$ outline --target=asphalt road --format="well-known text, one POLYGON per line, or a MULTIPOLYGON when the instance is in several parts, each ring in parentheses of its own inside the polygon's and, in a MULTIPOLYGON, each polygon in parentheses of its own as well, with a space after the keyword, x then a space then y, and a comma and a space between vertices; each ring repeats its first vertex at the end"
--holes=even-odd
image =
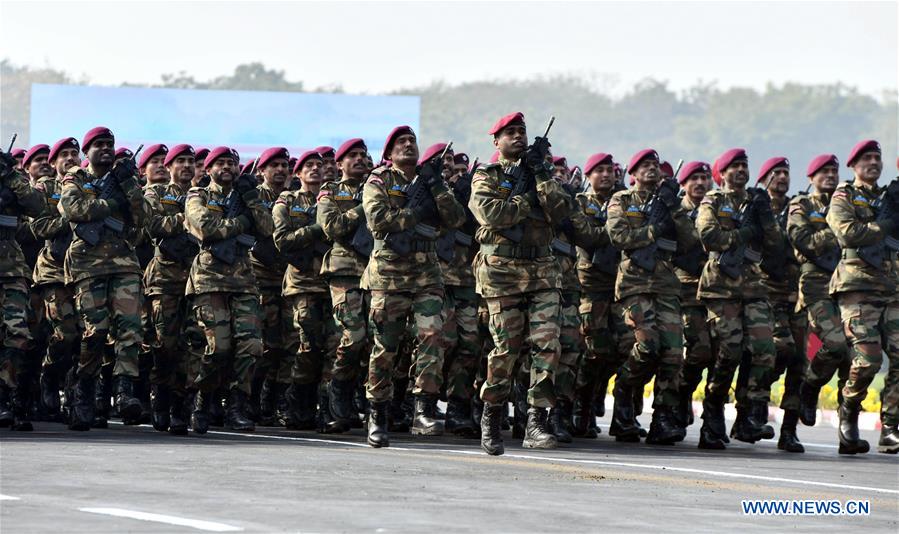
MULTIPOLYGON (((205 436, 172 437, 145 427, 118 426, 77 434, 58 424, 37 423, 34 433, 0 432, 0 532, 360 532, 487 531, 492 532, 689 531, 804 531, 899 532, 899 457, 874 452, 854 458, 837 455, 835 430, 828 427, 800 428, 807 450, 804 455, 779 452, 773 440, 753 445, 734 443, 725 451, 699 451, 696 424, 685 442, 671 447, 616 443, 604 433, 596 440, 581 440, 553 451, 525 450, 506 432, 506 455, 492 458, 482 453, 476 440, 391 435, 392 448, 376 450, 367 446, 361 430, 336 437, 261 427, 254 435, 211 432, 205 436), (744 516, 740 502, 745 499, 857 499, 870 501, 869 516, 744 516)), ((878 433, 865 431, 865 437, 875 445, 878 433)))

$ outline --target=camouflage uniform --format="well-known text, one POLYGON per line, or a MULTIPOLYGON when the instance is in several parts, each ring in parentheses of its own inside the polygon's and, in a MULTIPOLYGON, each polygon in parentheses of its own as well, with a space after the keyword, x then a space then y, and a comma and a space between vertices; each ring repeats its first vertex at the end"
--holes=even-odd
MULTIPOLYGON (((631 256, 634 252, 657 241, 656 229, 646 223, 644 206, 654 194, 650 191, 632 189, 615 193, 609 202, 608 213, 608 232, 614 245, 624 251, 624 256, 620 262, 616 282, 615 296, 622 306, 625 323, 634 331, 635 342, 616 380, 616 405, 626 396, 632 399, 634 391, 640 392, 655 374, 654 408, 653 423, 648 440, 652 441, 662 429, 660 425, 663 417, 672 418, 678 405, 679 377, 682 365, 683 333, 679 296, 681 289, 680 282, 674 272, 671 252, 657 251, 655 270, 650 272, 635 264, 631 256)), ((679 234, 690 231, 691 224, 684 221, 683 213, 679 210, 672 214, 679 234)), ((638 429, 626 427, 620 437, 638 429)), ((616 420, 620 413, 616 406, 616 420)))
MULTIPOLYGON (((718 351, 713 370, 707 381, 703 418, 715 437, 724 438, 723 405, 727 400, 735 371, 740 363, 745 348, 750 356, 746 395, 737 398, 737 406, 740 413, 753 414, 751 421, 757 430, 767 419, 767 403, 770 396, 771 375, 775 364, 775 348, 773 338, 773 312, 767 297, 767 290, 761 283, 761 270, 757 263, 745 261, 740 276, 734 279, 723 273, 718 264, 720 255, 732 247, 748 241, 747 227, 737 229, 735 219, 748 199, 748 193, 728 190, 713 190, 706 195, 700 204, 696 225, 703 245, 710 253, 699 281, 698 297, 706 305, 713 334, 718 344, 718 351), (710 416, 715 423, 713 429, 710 425, 710 416)), ((781 234, 775 227, 765 228, 763 239, 767 250, 774 249, 782 243, 781 234)))
POLYGON ((857 248, 882 242, 886 233, 876 221, 872 206, 882 189, 878 187, 870 187, 858 181, 840 184, 834 193, 826 219, 843 250, 842 258, 830 281, 829 290, 831 296, 837 300, 846 335, 851 348, 852 362, 848 380, 842 390, 844 400, 854 405, 860 404, 867 395, 867 390, 881 366, 884 351, 889 361, 889 370, 881 397, 881 419, 884 427, 895 427, 899 422, 899 305, 899 262, 894 251, 886 254, 881 265, 872 266, 858 256, 857 248))
MULTIPOLYGON (((81 377, 96 377, 100 369, 108 336, 112 335, 115 341, 115 360, 114 375, 135 378, 139 376, 138 355, 143 338, 141 326, 141 271, 134 250, 134 245, 146 220, 147 210, 142 192, 138 186, 134 176, 120 183, 128 203, 127 209, 130 219, 122 234, 104 228, 99 242, 92 246, 76 233, 65 259, 65 280, 74 287, 75 304, 84 328, 77 375, 81 377)), ((73 223, 102 221, 109 215, 115 216, 108 201, 97 198, 96 175, 91 165, 86 168, 72 167, 63 179, 60 205, 64 215, 73 223)))
POLYGON ((42 372, 59 376, 68 368, 68 363, 77 348, 79 337, 72 290, 65 283, 64 261, 65 255, 72 238, 72 233, 66 217, 61 214, 58 208, 62 189, 60 180, 55 176, 41 178, 34 188, 43 193, 49 209, 41 216, 32 220, 30 224, 35 237, 46 240, 46 244, 39 254, 33 273, 33 287, 39 292, 44 303, 45 316, 49 324, 50 334, 42 372))
MULTIPOLYGON (((259 300, 256 291, 256 282, 247 248, 238 245, 239 251, 234 263, 230 265, 216 258, 208 247, 215 242, 238 236, 247 230, 240 218, 224 218, 228 197, 220 185, 213 182, 206 187, 192 187, 187 196, 185 215, 187 229, 204 244, 191 265, 186 287, 186 294, 193 297, 193 311, 206 338, 207 345, 196 381, 199 391, 206 393, 213 392, 225 382, 232 391, 237 390, 249 396, 254 365, 262 355, 259 300)), ((251 213, 253 233, 258 239, 272 235, 273 224, 270 212, 261 202, 253 201, 246 206, 251 213)))
MULTIPOLYGON (((405 257, 391 248, 386 239, 388 234, 412 229, 420 222, 411 207, 405 207, 405 188, 416 178, 407 176, 396 167, 381 167, 373 171, 364 188, 363 203, 367 223, 375 239, 375 247, 361 281, 361 287, 371 291, 370 327, 374 330, 366 396, 372 402, 389 401, 393 394, 392 373, 398 348, 403 336, 408 316, 412 315, 418 343, 413 354, 414 378, 413 394, 417 396, 438 396, 442 382, 443 355, 440 338, 443 327, 443 280, 437 260, 434 241, 416 236, 413 240, 413 251, 405 257)), ((445 185, 442 191, 433 195, 442 228, 457 228, 465 222, 465 211, 445 185)))

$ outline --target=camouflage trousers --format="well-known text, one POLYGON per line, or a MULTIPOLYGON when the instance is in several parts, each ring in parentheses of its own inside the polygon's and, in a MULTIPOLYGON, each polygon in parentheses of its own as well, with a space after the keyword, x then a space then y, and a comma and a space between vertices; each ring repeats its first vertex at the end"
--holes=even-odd
POLYGON ((808 326, 805 314, 795 312, 795 304, 787 301, 772 301, 774 324, 773 336, 776 353, 774 371, 770 377, 772 384, 785 372, 784 388, 780 406, 783 410, 799 410, 799 388, 805 377, 807 362, 805 354, 806 333, 808 326))
POLYGON ((330 381, 335 349, 339 339, 333 321, 331 300, 327 293, 310 292, 286 297, 292 312, 293 330, 297 335, 288 338, 288 353, 292 355, 289 376, 293 383, 302 384, 314 384, 330 381))
POLYGON ((114 347, 115 362, 113 372, 114 376, 126 376, 134 378, 139 377, 139 354, 143 336, 141 320, 141 309, 143 301, 140 277, 134 273, 91 278, 76 283, 74 287, 76 309, 80 317, 83 328, 79 363, 77 373, 79 377, 97 377, 103 360, 107 338, 111 336, 114 347))
POLYGON ((530 386, 527 395, 528 405, 540 408, 551 408, 555 403, 554 378, 558 368, 561 349, 559 339, 560 335, 559 316, 561 296, 557 289, 549 289, 507 296, 485 298, 489 314, 489 327, 494 346, 487 358, 487 375, 481 390, 481 398, 488 406, 505 403, 510 395, 513 373, 526 341, 529 348, 530 386))
POLYGON ((445 286, 443 334, 444 348, 444 371, 446 395, 448 399, 466 402, 473 398, 475 391, 475 379, 480 361, 481 351, 478 326, 478 297, 472 287, 445 286))
POLYGON ((634 332, 634 343, 618 377, 639 392, 655 376, 653 407, 665 406, 675 408, 678 404, 678 394, 680 374, 683 360, 683 330, 679 298, 675 296, 640 294, 621 299, 622 316, 626 325, 634 332))
POLYGON ((706 397, 713 401, 723 403, 727 402, 734 375, 743 357, 744 345, 749 355, 749 365, 745 367, 747 377, 746 381, 745 396, 737 396, 737 404, 747 401, 769 401, 771 378, 775 363, 775 347, 773 337, 773 315, 770 304, 764 300, 751 300, 709 299, 704 302, 707 308, 714 342, 718 345, 717 356, 706 387, 706 397))
POLYGON ((194 295, 193 309, 198 325, 204 333, 206 340, 206 346, 195 383, 200 390, 206 392, 214 391, 224 385, 230 390, 238 388, 248 395, 251 391, 251 385, 255 363, 262 357, 263 348, 261 337, 260 303, 257 294, 237 294, 216 292, 194 295))
POLYGON ((393 394, 393 379, 397 353, 407 330, 406 326, 410 316, 414 324, 416 344, 411 358, 414 369, 414 384, 412 392, 416 395, 438 395, 442 386, 443 351, 441 336, 443 329, 443 304, 444 292, 442 287, 429 287, 414 293, 403 291, 396 292, 375 290, 371 291, 371 307, 369 317, 369 326, 373 334, 373 344, 370 358, 366 397, 373 402, 389 401, 393 394))
POLYGON ((560 356, 558 368, 555 374, 554 381, 555 396, 557 400, 565 400, 573 403, 577 379, 578 369, 584 353, 584 340, 581 334, 579 313, 580 292, 564 291, 561 296, 559 324, 560 328, 560 356))
POLYGON ((184 318, 184 335, 187 346, 187 354, 186 375, 187 381, 186 385, 188 389, 197 389, 194 381, 199 373, 206 347, 206 341, 205 334, 197 321, 196 315, 193 311, 193 295, 189 295, 185 297, 185 307, 187 311, 184 318))
POLYGON ((31 333, 27 324, 26 308, 29 302, 27 280, 23 278, 8 278, 0 281, 0 302, 3 312, 3 322, 2 326, 3 338, 3 349, 0 353, 0 380, 11 388, 16 386, 16 369, 21 363, 11 359, 10 349, 17 351, 26 351, 31 340, 31 333))
POLYGON ((899 295, 881 295, 870 292, 848 292, 838 294, 837 299, 846 336, 850 344, 852 360, 848 379, 842 390, 843 398, 863 401, 867 395, 867 390, 881 366, 884 351, 890 363, 881 396, 881 420, 884 425, 899 425, 899 295))
POLYGON ((366 327, 369 305, 369 297, 366 292, 359 287, 359 278, 349 277, 333 277, 329 282, 334 318, 340 333, 340 340, 336 350, 334 364, 332 370, 332 377, 336 380, 346 381, 355 379, 358 375, 360 367, 368 363, 368 359, 363 357, 369 346, 368 332, 366 327))
MULTIPOLYGON (((592 399, 598 386, 602 386, 618 369, 626 356, 626 352, 620 352, 616 345, 616 322, 623 324, 623 320, 614 312, 612 301, 614 295, 610 293, 582 293, 579 308, 581 333, 583 337, 585 350, 578 367, 576 385, 578 395, 585 399, 592 399)), ((604 396, 605 390, 599 393, 604 396)))
POLYGON ((820 388, 827 384, 837 371, 844 383, 847 377, 850 365, 849 350, 840 315, 840 311, 836 303, 827 296, 813 301, 807 307, 807 318, 810 332, 815 334, 823 344, 809 363, 805 380, 811 387, 820 388))
POLYGON ((289 358, 287 347, 290 343, 290 339, 298 337, 293 327, 293 312, 290 306, 281 295, 281 288, 261 288, 260 293, 260 302, 262 318, 261 326, 263 349, 262 358, 257 361, 254 373, 258 376, 283 384, 290 384, 290 371, 293 361, 292 353, 289 358))
POLYGON ((50 332, 48 339, 46 354, 43 361, 42 367, 46 369, 60 366, 59 371, 66 371, 73 354, 79 345, 79 334, 73 294, 71 288, 62 284, 42 285, 39 289, 44 305, 45 318, 50 332))
POLYGON ((188 362, 187 339, 185 333, 185 317, 187 313, 186 299, 184 295, 177 294, 171 295, 149 295, 150 316, 154 334, 151 347, 152 359, 152 367, 149 377, 152 384, 165 386, 176 392, 183 392, 187 385, 188 362))
POLYGON ((689 390, 691 395, 701 381, 703 371, 711 370, 714 360, 714 356, 712 344, 712 336, 708 319, 708 314, 705 306, 683 306, 681 312, 684 337, 685 354, 683 366, 681 373, 681 388, 689 390))

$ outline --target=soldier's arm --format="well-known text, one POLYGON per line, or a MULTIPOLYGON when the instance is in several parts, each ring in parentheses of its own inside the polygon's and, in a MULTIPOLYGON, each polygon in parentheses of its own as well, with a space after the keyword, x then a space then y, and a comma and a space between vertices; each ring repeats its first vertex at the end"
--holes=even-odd
POLYGON ((465 209, 457 200, 454 194, 448 189, 447 189, 435 196, 434 200, 441 220, 445 227, 455 229, 460 227, 466 222, 466 216, 465 209))
POLYGON ((700 204, 696 223, 696 227, 701 241, 706 250, 713 251, 723 252, 738 244, 742 244, 746 240, 739 229, 729 230, 723 228, 718 220, 716 212, 717 206, 713 198, 707 195, 700 204))
POLYGON ((381 234, 393 232, 399 232, 413 228, 419 222, 417 217, 411 209, 390 207, 389 198, 382 180, 378 176, 373 176, 365 183, 363 195, 363 205, 367 223, 370 230, 381 234))
MULTIPOLYGON (((70 172, 63 178, 61 196, 59 205, 64 214, 71 222, 88 222, 102 220, 112 213, 111 204, 106 200, 91 198, 82 189, 83 175, 79 176, 70 172)), ((79 169, 77 173, 84 172, 79 169)))
POLYGON ((540 205, 552 224, 558 224, 568 217, 570 212, 570 196, 565 192, 560 184, 550 177, 541 181, 537 180, 536 187, 537 195, 540 205))
POLYGON ((827 225, 816 231, 803 204, 797 199, 791 202, 787 223, 787 230, 790 240, 794 247, 805 254, 810 253, 816 256, 823 254, 837 245, 836 238, 827 225))
POLYGON ((311 224, 296 228, 291 224, 290 209, 288 201, 281 196, 274 205, 272 214, 274 227, 273 236, 274 243, 277 249, 281 252, 298 252, 310 246, 315 240, 317 236, 315 231, 311 224))
POLYGON ((359 224, 365 218, 361 204, 355 208, 342 213, 337 203, 333 198, 331 192, 327 190, 322 190, 319 194, 317 202, 317 208, 316 221, 322 228, 326 236, 331 240, 337 240, 352 235, 356 230, 359 224))
POLYGON ((18 207, 22 214, 31 217, 38 217, 42 215, 48 207, 43 193, 33 188, 24 174, 17 172, 7 178, 7 186, 16 194, 18 207))
POLYGON ((29 224, 32 234, 39 239, 52 239, 61 231, 68 227, 68 219, 57 210, 50 208, 50 204, 47 198, 49 194, 41 182, 35 187, 43 193, 47 202, 48 209, 40 216, 30 220, 29 224))
POLYGON ((274 225, 271 212, 260 200, 257 199, 247 203, 247 207, 253 219, 253 234, 258 238, 270 237, 273 233, 273 229, 274 225))
POLYGON ((531 211, 531 207, 527 200, 521 196, 510 197, 508 200, 504 200, 501 195, 490 183, 489 174, 479 169, 475 174, 472 180, 472 191, 469 203, 469 208, 480 225, 492 230, 509 228, 524 220, 531 211))
POLYGON ((863 222, 857 218, 850 198, 846 191, 838 188, 832 198, 826 220, 842 247, 856 248, 876 244, 882 241, 886 234, 877 222, 863 222))
POLYGON ((606 226, 608 232, 612 243, 616 248, 623 250, 629 250, 638 249, 652 244, 655 240, 653 233, 652 227, 647 224, 639 227, 631 227, 627 219, 626 212, 626 208, 622 203, 620 194, 616 193, 610 200, 608 210, 608 219, 606 226))
POLYGON ((184 214, 180 212, 171 215, 167 215, 155 188, 147 188, 144 195, 149 213, 146 227, 150 237, 155 238, 162 238, 169 237, 180 234, 184 231, 184 214))
POLYGON ((129 204, 129 211, 131 219, 134 225, 139 228, 144 227, 149 217, 149 210, 146 204, 143 192, 134 176, 120 182, 119 184, 129 204))
POLYGON ((219 241, 240 235, 247 229, 240 217, 231 219, 214 216, 211 211, 207 208, 205 194, 200 188, 193 188, 187 195, 185 211, 185 217, 187 228, 196 238, 204 242, 219 241))
POLYGON ((574 245, 590 250, 602 246, 608 245, 610 241, 609 237, 603 227, 592 224, 576 203, 572 202, 570 214, 570 221, 575 230, 574 241, 574 245))

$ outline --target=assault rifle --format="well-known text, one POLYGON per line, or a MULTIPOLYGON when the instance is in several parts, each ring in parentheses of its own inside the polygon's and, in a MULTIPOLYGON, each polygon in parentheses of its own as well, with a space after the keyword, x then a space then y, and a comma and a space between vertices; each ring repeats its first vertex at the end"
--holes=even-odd
MULTIPOLYGON (((899 225, 899 177, 884 190, 872 206, 877 213, 875 222, 882 223, 890 220, 894 221, 894 225, 899 225), (893 194, 891 190, 897 191, 893 194)), ((857 255, 864 261, 873 267, 880 269, 888 252, 899 252, 899 239, 894 229, 894 235, 885 235, 882 242, 857 248, 857 255)))
MULTIPOLYGON (((328 244, 317 238, 310 246, 305 247, 301 250, 290 252, 281 252, 285 259, 289 264, 299 269, 309 269, 315 255, 323 256, 330 248, 328 244)), ((314 205, 304 210, 305 216, 300 225, 301 228, 315 224, 317 211, 317 206, 314 205)))
MULTIPOLYGON (((519 165, 511 167, 506 174, 512 178, 514 182, 509 198, 510 199, 533 192, 536 196, 536 178, 530 170, 525 171, 523 167, 526 153, 523 153, 519 165)), ((499 231, 500 235, 518 244, 523 237, 524 232, 522 223, 518 223, 513 227, 499 231)), ((542 213, 538 213, 533 209, 529 212, 528 217, 534 220, 545 221, 545 217, 542 213)), ((546 140, 556 117, 551 116, 542 138, 546 140)))
MULTIPOLYGON (((244 253, 254 246, 256 241, 252 235, 246 234, 239 235, 214 242, 209 246, 209 250, 214 257, 219 260, 230 265, 234 263, 237 257, 239 252, 244 253)), ((235 218, 247 211, 247 207, 237 190, 235 184, 226 200, 225 213, 224 218, 229 219, 235 218)), ((253 175, 256 164, 255 160, 246 174, 253 175)))
MULTIPOLYGON (((364 217, 360 218, 357 227, 350 242, 351 246, 355 252, 365 257, 369 257, 373 251, 374 241, 373 237, 364 217)), ((363 191, 361 186, 359 190, 352 198, 357 202, 357 206, 362 204, 363 191)))
MULTIPOLYGON (((182 229, 177 235, 160 238, 157 243, 157 247, 161 254, 167 259, 180 262, 186 264, 190 263, 199 251, 199 241, 191 234, 186 230, 182 229)), ((182 213, 184 212, 186 200, 184 195, 180 195, 176 200, 180 207, 182 213)))
MULTIPOLYGON (((459 245, 466 248, 470 247, 473 241, 473 236, 456 229, 457 230, 449 230, 437 240, 437 253, 440 258, 447 262, 452 261, 455 256, 454 246, 459 245)), ((467 220, 471 220, 472 216, 468 207, 468 203, 471 193, 471 184, 473 176, 479 165, 477 158, 469 170, 457 179, 457 180, 452 186, 452 191, 457 200, 463 207, 466 213, 467 220)))
MULTIPOLYGON (((6 239, 6 234, 11 239, 15 234, 18 227, 18 217, 14 215, 0 215, 0 230, 6 239)), ((16 203, 17 199, 16 194, 4 183, 0 182, 0 213, 12 204, 16 203)), ((8 149, 4 155, 11 163, 12 166, 15 161, 11 154, 12 148, 18 135, 13 133, 8 149)), ((3 174, 14 171, 10 168, 6 168, 6 161, 3 162, 3 174)))
MULTIPOLYGON (((100 241, 103 233, 108 230, 120 236, 124 233, 125 222, 111 214, 101 221, 94 221, 75 223, 71 223, 75 234, 91 246, 97 245, 100 241)), ((101 200, 108 200, 116 195, 116 190, 123 193, 118 180, 112 173, 112 169, 94 183, 94 187, 100 190, 96 197, 101 200)), ((143 147, 141 144, 129 159, 133 164, 143 147)), ((122 205, 121 209, 128 210, 127 205, 122 205)))
MULTIPOLYGON (((678 197, 676 192, 678 188, 676 178, 683 164, 683 160, 680 160, 673 177, 669 179, 662 179, 649 201, 643 207, 643 211, 647 225, 651 226, 662 223, 666 218, 670 219, 672 215, 671 210, 676 206, 669 206, 667 202, 675 202, 678 197)), ((676 250, 677 246, 676 236, 658 236, 654 242, 631 252, 628 256, 631 261, 639 267, 650 272, 654 272, 657 262, 657 252, 660 250, 669 252, 673 254, 676 250)))
MULTIPOLYGON (((720 254, 717 263, 722 273, 733 279, 737 279, 742 275, 744 262, 749 261, 753 263, 759 263, 761 259, 760 247, 758 242, 761 238, 754 238, 753 241, 757 248, 750 247, 745 243, 734 246, 720 254)), ((755 199, 760 195, 766 195, 765 191, 759 188, 747 188, 747 201, 741 210, 734 218, 736 230, 748 224, 755 225, 759 235, 764 234, 754 207, 755 199)))

